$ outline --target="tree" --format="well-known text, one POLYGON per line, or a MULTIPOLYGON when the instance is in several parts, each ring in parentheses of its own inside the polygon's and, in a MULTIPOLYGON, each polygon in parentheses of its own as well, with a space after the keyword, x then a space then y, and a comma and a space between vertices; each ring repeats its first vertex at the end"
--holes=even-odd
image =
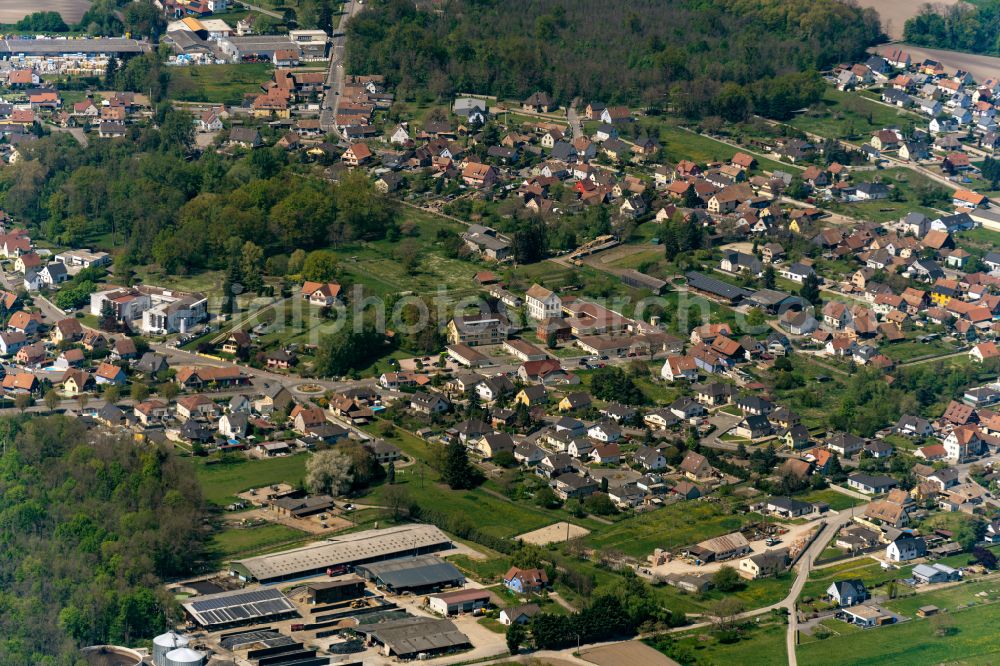
POLYGON ((751 307, 747 314, 746 321, 749 326, 753 328, 757 328, 766 324, 766 317, 762 309, 758 307, 751 307))
POLYGON ((263 249, 251 241, 246 241, 243 245, 241 254, 240 269, 246 289, 259 294, 263 289, 264 284, 263 277, 264 261, 265 261, 263 249))
MULTIPOLYGON (((317 250, 310 253, 305 258, 301 270, 303 277, 307 280, 319 282, 332 282, 336 280, 338 275, 338 270, 337 257, 332 251, 326 250, 317 250)), ((292 258, 289 263, 289 268, 291 272, 293 260, 295 260, 295 253, 293 253, 292 258)))
POLYGON ((976 546, 973 551, 973 556, 978 563, 988 570, 995 570, 997 567, 997 558, 995 554, 987 548, 980 546, 976 546))
POLYGON ((142 402, 149 396, 149 389, 146 384, 139 382, 134 382, 131 387, 130 392, 131 399, 137 402, 142 402))
POLYGON ((459 440, 454 440, 447 445, 442 470, 442 479, 451 489, 468 489, 474 487, 476 479, 476 474, 469 460, 465 446, 459 440))
POLYGON ((776 276, 774 266, 768 263, 765 267, 762 281, 764 288, 770 289, 774 289, 776 284, 776 276))
POLYGON ((522 625, 517 622, 512 622, 509 626, 506 633, 506 644, 511 655, 516 655, 521 647, 524 643, 527 637, 526 631, 522 625))
POLYGON ((803 299, 815 306, 820 305, 822 301, 821 296, 819 279, 815 272, 811 272, 805 279, 800 289, 799 294, 803 299))
POLYGON ((584 500, 584 505, 588 512, 596 515, 603 516, 614 515, 618 513, 618 510, 607 494, 603 493, 593 493, 584 500))
POLYGON ((533 500, 536 505, 548 509, 556 508, 562 504, 555 492, 548 486, 546 485, 538 489, 534 494, 533 500))
POLYGON ((394 461, 390 460, 387 467, 386 477, 387 483, 391 485, 395 483, 396 477, 396 471, 394 461))
POLYGON ((159 387, 158 391, 168 403, 174 399, 178 394, 180 390, 179 386, 176 382, 168 381, 159 387))
POLYGON ((421 249, 419 244, 415 239, 409 238, 400 242, 396 249, 396 257, 408 275, 412 275, 416 272, 422 257, 421 249))
POLYGON ((591 379, 591 393, 599 399, 627 404, 644 404, 647 400, 641 389, 637 386, 632 378, 622 368, 615 366, 608 366, 595 370, 591 379))
POLYGON ((27 393, 18 393, 15 397, 14 401, 16 409, 23 414, 26 410, 33 403, 33 399, 31 395, 27 393))
POLYGON ((744 610, 743 602, 736 597, 728 596, 713 603, 711 607, 710 613, 715 630, 722 635, 730 634, 736 630, 739 616, 744 610))
POLYGON ((722 566, 713 576, 712 581, 715 588, 724 593, 732 592, 742 588, 744 585, 742 579, 734 568, 730 566, 722 566))
POLYGON ((114 404, 120 399, 120 389, 118 385, 114 384, 107 384, 104 389, 102 396, 106 403, 110 404, 114 404))
POLYGON ((408 515, 409 515, 412 502, 410 497, 404 486, 400 485, 392 485, 386 489, 382 496, 382 501, 387 511, 388 518, 395 522, 408 515))
POLYGON ((349 489, 353 481, 353 476, 351 470, 351 460, 347 453, 340 449, 330 449, 317 452, 306 462, 306 472, 305 483, 310 492, 318 494, 341 495, 349 489))
POLYGON ((54 411, 60 402, 60 396, 54 388, 48 390, 45 394, 44 401, 49 411, 54 411))

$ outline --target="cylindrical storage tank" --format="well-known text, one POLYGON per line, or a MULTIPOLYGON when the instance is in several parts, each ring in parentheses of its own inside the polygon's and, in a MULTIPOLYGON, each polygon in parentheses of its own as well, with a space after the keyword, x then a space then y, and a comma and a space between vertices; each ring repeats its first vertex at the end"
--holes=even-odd
POLYGON ((165 658, 167 653, 176 649, 186 647, 190 643, 190 639, 172 631, 160 635, 153 638, 153 661, 155 666, 165 666, 165 658))
POLYGON ((204 654, 185 647, 170 651, 166 654, 164 666, 204 666, 205 658, 204 654))

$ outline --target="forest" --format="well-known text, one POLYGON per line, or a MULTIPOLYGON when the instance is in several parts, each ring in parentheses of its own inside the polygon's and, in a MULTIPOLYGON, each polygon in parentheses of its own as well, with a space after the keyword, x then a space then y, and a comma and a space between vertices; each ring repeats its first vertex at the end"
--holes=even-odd
POLYGON ((904 41, 921 46, 964 51, 981 54, 1000 55, 1000 0, 980 0, 974 3, 963 2, 951 4, 939 3, 923 5, 919 13, 907 21, 904 28, 904 41))
POLYGON ((793 97, 800 87, 783 82, 790 75, 856 59, 881 36, 877 12, 834 0, 634 0, 612 4, 595 0, 448 0, 441 11, 418 10, 411 0, 373 0, 348 24, 348 70, 358 73, 381 73, 390 78, 401 98, 443 99, 456 92, 491 94, 506 98, 523 98, 537 90, 549 91, 564 105, 577 96, 612 103, 683 106, 689 116, 723 94, 743 105, 753 101, 759 112, 783 116, 787 106, 803 102, 793 97))
POLYGON ((94 436, 74 419, 55 417, 0 420, 0 553, 0 660, 1 664, 75 665, 79 646, 105 643, 128 644, 151 637, 168 626, 168 618, 178 619, 175 601, 158 586, 165 578, 188 574, 204 562, 205 511, 201 490, 189 465, 164 449, 137 446, 130 437, 94 436))
POLYGON ((189 114, 160 107, 158 127, 134 127, 129 141, 94 141, 85 149, 66 134, 50 135, 23 147, 24 159, 0 173, 0 205, 39 236, 54 243, 78 247, 93 244, 118 250, 118 262, 135 265, 155 262, 169 272, 191 273, 205 268, 224 269, 232 257, 232 247, 251 240, 268 258, 285 257, 296 250, 311 250, 355 239, 383 238, 395 225, 395 206, 377 192, 365 174, 349 174, 338 186, 312 175, 312 164, 298 162, 278 147, 225 156, 211 150, 192 160, 193 125, 189 114))

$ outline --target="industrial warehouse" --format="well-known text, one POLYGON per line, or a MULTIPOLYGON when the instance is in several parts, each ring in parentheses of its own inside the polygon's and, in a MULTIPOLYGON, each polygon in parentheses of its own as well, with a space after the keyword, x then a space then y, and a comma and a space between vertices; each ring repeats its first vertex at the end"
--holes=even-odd
POLYGON ((465 578, 458 569, 451 564, 433 555, 401 558, 357 567, 356 571, 366 579, 375 583, 378 588, 397 594, 405 592, 420 593, 440 590, 445 587, 458 587, 464 585, 465 578))
POLYGON ((380 646, 385 656, 394 656, 404 659, 416 657, 422 654, 431 655, 471 647, 471 642, 450 620, 413 617, 370 624, 358 625, 353 631, 366 637, 370 644, 380 646))
POLYGON ((324 542, 278 553, 233 561, 230 566, 231 574, 245 581, 254 581, 265 583, 296 579, 324 573, 331 569, 347 569, 362 564, 403 557, 419 555, 453 548, 451 540, 434 525, 415 524, 382 529, 373 529, 331 538, 324 542))
POLYGON ((81 54, 96 56, 126 56, 150 52, 152 48, 150 42, 131 39, 119 38, 70 39, 60 38, 49 39, 0 39, 0 59, 10 59, 17 56, 36 57, 54 57, 81 54))

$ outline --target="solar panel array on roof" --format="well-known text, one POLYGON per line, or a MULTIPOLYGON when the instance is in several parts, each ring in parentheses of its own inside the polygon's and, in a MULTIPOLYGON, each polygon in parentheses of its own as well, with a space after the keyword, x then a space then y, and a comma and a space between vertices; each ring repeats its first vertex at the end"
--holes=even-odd
POLYGON ((197 598, 182 604, 189 614, 201 625, 207 627, 240 623, 298 612, 278 589, 259 589, 257 590, 228 592, 197 598))

